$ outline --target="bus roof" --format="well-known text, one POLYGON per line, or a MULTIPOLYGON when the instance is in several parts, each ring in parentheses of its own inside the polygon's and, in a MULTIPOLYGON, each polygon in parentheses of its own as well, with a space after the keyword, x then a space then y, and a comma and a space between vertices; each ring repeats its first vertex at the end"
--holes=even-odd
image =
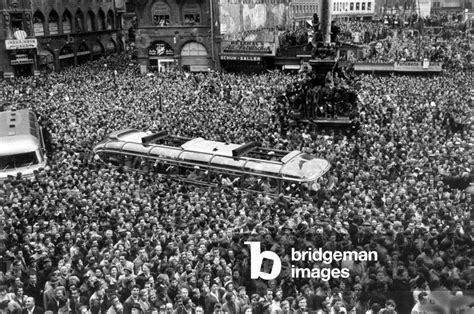
POLYGON ((36 151, 40 146, 40 132, 36 117, 33 112, 25 108, 24 110, 0 112, 0 155, 2 156, 23 153, 27 151, 36 151))
POLYGON ((0 137, 0 143, 1 141, 0 150, 0 156, 4 156, 13 155, 19 154, 27 152, 32 152, 38 150, 40 147, 39 141, 34 137, 30 135, 20 135, 22 136, 8 137, 0 137))
MULTIPOLYGON (((121 151, 135 155, 154 156, 204 164, 212 163, 217 167, 222 167, 230 169, 239 169, 243 171, 254 172, 274 176, 282 176, 287 179, 294 180, 312 181, 324 175, 330 169, 330 164, 327 160, 315 157, 300 151, 285 152, 285 154, 278 156, 280 158, 269 160, 264 160, 243 155, 235 155, 235 151, 247 145, 247 144, 239 145, 207 140, 199 138, 188 140, 179 146, 160 145, 158 144, 144 145, 142 142, 143 137, 149 136, 151 133, 130 129, 122 131, 114 132, 107 137, 110 140, 102 142, 95 147, 95 151, 103 149, 113 151, 121 151)), ((265 149, 267 154, 272 155, 272 149, 265 149)))
POLYGON ((224 156, 231 157, 233 156, 232 151, 242 146, 237 144, 232 144, 221 142, 206 140, 202 138, 196 138, 185 143, 185 144, 181 145, 182 149, 190 151, 205 153, 210 154, 214 154, 224 156))
POLYGON ((22 110, 0 112, 0 138, 9 136, 30 135, 34 136, 39 139, 39 130, 36 117, 33 112, 27 109, 22 110))

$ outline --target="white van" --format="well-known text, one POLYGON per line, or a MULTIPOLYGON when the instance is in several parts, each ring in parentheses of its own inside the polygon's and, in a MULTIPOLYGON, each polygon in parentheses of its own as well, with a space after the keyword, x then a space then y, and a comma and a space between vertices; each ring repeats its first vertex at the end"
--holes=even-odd
POLYGON ((0 180, 4 180, 9 176, 15 176, 19 173, 26 177, 32 177, 34 171, 45 167, 47 160, 41 127, 39 125, 36 115, 28 109, 22 110, 15 110, 0 112, 0 180))

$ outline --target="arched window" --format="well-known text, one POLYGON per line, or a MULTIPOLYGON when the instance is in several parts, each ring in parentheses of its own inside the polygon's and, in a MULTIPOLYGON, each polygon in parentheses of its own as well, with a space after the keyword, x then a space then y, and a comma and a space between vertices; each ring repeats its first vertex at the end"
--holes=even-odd
POLYGON ((107 29, 110 30, 114 28, 114 16, 112 11, 110 9, 107 14, 107 29))
POLYGON ((71 13, 67 10, 66 10, 63 15, 62 20, 63 33, 66 34, 67 34, 71 33, 72 29, 71 24, 72 26, 72 17, 71 13))
POLYGON ((33 22, 34 32, 35 36, 44 36, 44 25, 45 19, 43 14, 39 11, 39 10, 35 12, 33 16, 33 22))
POLYGON ((78 51, 77 55, 81 55, 82 52, 82 55, 89 53, 90 53, 89 47, 88 47, 86 43, 81 43, 80 46, 79 46, 77 51, 78 51))
POLYGON ((168 26, 170 23, 170 8, 168 4, 164 1, 159 1, 154 3, 151 9, 152 17, 154 25, 161 26, 168 26))
POLYGON ((93 44, 92 49, 92 58, 95 60, 99 59, 104 53, 105 51, 103 44, 98 40, 93 44))
POLYGON ((204 45, 201 44, 197 42, 190 42, 183 46, 181 53, 181 56, 207 56, 207 51, 204 45))
POLYGON ((106 20, 104 11, 101 8, 98 13, 98 25, 97 29, 100 30, 105 30, 106 28, 106 20))
POLYGON ((93 11, 89 10, 87 14, 86 24, 87 28, 86 26, 87 31, 95 31, 96 29, 95 13, 93 11))
POLYGON ((84 16, 81 10, 79 8, 75 16, 75 32, 83 32, 84 30, 84 16))
POLYGON ((51 11, 48 18, 48 22, 49 34, 51 35, 55 35, 59 34, 59 16, 55 10, 51 11))
POLYGON ((68 67, 70 66, 74 66, 74 54, 72 48, 69 46, 64 46, 60 51, 59 56, 60 68, 68 67))
POLYGON ((196 1, 189 1, 191 2, 186 2, 183 7, 183 18, 184 24, 200 24, 201 22, 201 9, 199 5, 196 1))
POLYGON ((107 50, 111 53, 116 53, 117 51, 117 46, 114 40, 112 39, 106 44, 107 50))
POLYGON ((83 64, 89 61, 90 61, 90 50, 86 43, 81 43, 81 44, 78 48, 76 55, 78 64, 83 64))

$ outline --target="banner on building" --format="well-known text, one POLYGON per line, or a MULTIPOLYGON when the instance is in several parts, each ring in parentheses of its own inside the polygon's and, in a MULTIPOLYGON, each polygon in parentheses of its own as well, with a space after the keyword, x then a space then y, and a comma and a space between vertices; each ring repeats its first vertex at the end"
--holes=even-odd
POLYGON ((290 1, 286 0, 219 0, 219 13, 220 31, 224 40, 228 41, 232 40, 255 41, 274 42, 276 29, 285 29, 289 28, 291 23, 288 18, 290 1))
POLYGON ((18 39, 12 40, 5 40, 6 51, 7 50, 28 49, 33 49, 37 48, 38 44, 37 39, 35 38, 29 38, 31 39, 27 39, 19 40, 18 39))
POLYGON ((223 41, 221 44, 222 53, 226 54, 230 53, 243 54, 252 54, 270 56, 274 56, 276 51, 275 47, 275 43, 267 42, 245 41, 223 41))

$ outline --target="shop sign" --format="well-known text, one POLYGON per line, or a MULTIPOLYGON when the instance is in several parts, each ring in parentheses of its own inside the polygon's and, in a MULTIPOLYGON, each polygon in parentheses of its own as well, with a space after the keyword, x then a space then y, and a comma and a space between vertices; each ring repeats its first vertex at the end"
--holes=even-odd
POLYGON ((11 60, 11 65, 18 65, 29 64, 33 64, 33 59, 17 59, 15 60, 11 60))
POLYGON ((18 39, 12 40, 5 40, 6 51, 7 50, 28 49, 33 49, 37 48, 38 44, 37 39, 35 38, 29 38, 31 39, 27 39, 19 40, 18 39))
POLYGON ((261 61, 261 57, 259 56, 245 56, 239 55, 241 56, 233 55, 221 55, 220 58, 221 60, 238 61, 249 61, 256 62, 261 61))
POLYGON ((156 44, 151 46, 148 52, 149 56, 172 56, 174 55, 174 51, 168 44, 162 43, 158 43, 156 44))
POLYGON ((224 41, 221 45, 223 53, 247 53, 263 55, 275 55, 275 44, 271 42, 246 41, 245 41, 224 41))

